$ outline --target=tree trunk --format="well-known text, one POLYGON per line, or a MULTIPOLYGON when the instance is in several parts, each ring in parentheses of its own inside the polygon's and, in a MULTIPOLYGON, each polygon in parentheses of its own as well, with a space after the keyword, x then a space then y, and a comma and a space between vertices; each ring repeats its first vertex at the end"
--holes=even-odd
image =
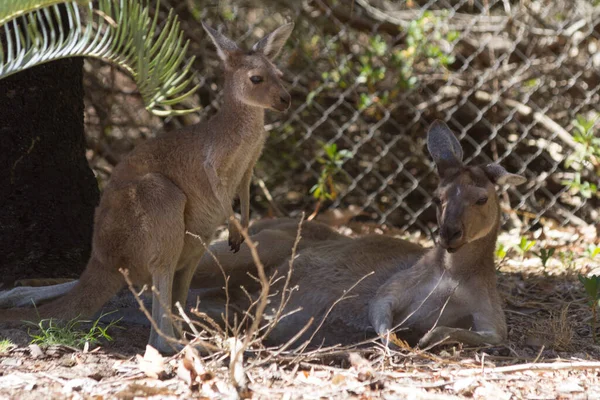
POLYGON ((99 198, 97 182, 85 159, 85 145, 83 111, 82 58, 70 58, 41 65, 0 80, 0 191, 0 275, 5 283, 18 279, 28 278, 77 277, 84 268, 90 255, 93 214, 99 198))

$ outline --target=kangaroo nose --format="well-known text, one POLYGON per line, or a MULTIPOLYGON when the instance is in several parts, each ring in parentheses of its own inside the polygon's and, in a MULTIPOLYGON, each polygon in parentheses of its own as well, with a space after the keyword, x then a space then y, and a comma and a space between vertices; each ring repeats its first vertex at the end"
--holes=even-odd
POLYGON ((457 240, 461 238, 463 233, 462 230, 463 229, 458 228, 457 229, 451 230, 449 233, 449 237, 450 241, 452 241, 457 240))
POLYGON ((441 237, 442 241, 446 243, 446 246, 450 248, 457 241, 461 239, 463 235, 463 231, 461 227, 459 226, 455 226, 457 227, 446 227, 443 231, 441 237))
POLYGON ((287 93, 280 95, 280 99, 281 103, 287 107, 289 107, 291 102, 291 96, 287 93))

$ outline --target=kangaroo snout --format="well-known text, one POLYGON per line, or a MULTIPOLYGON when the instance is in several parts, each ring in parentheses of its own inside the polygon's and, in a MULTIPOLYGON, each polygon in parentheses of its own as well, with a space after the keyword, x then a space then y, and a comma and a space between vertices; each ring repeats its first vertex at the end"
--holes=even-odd
POLYGON ((284 91, 281 91, 278 99, 272 107, 276 110, 281 112, 285 111, 290 108, 291 102, 291 96, 288 92, 284 91))
POLYGON ((464 229, 459 225, 446 225, 441 228, 440 235, 440 245, 444 248, 450 253, 454 252, 462 245, 462 241, 464 234, 464 229))

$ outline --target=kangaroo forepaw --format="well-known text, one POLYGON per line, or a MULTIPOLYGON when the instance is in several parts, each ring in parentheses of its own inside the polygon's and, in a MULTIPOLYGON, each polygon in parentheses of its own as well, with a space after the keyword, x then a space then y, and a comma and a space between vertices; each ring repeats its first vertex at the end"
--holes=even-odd
POLYGON ((240 249, 241 245, 244 241, 244 237, 236 230, 230 230, 228 242, 229 245, 231 250, 235 253, 237 253, 240 249))
POLYGON ((428 332, 420 339, 418 343, 418 347, 422 349, 442 344, 446 342, 452 338, 452 333, 453 329, 446 327, 437 327, 432 330, 428 332))

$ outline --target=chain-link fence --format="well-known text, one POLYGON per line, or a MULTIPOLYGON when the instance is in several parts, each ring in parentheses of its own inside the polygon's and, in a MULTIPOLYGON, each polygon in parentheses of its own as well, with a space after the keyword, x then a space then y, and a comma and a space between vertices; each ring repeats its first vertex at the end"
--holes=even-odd
POLYGON ((162 128, 170 129, 209 117, 219 105, 220 64, 198 21, 204 19, 214 26, 223 25, 227 34, 242 44, 251 45, 256 39, 285 21, 296 21, 294 33, 278 63, 284 73, 294 101, 287 114, 268 113, 268 129, 271 136, 256 171, 259 184, 253 187, 254 212, 265 215, 274 209, 286 215, 313 210, 319 201, 314 195, 315 185, 324 207, 360 206, 364 218, 402 228, 428 229, 436 218, 430 195, 436 184, 434 168, 425 149, 425 129, 435 118, 445 120, 462 141, 467 161, 487 162, 497 161, 528 178, 528 183, 503 193, 526 229, 548 223, 586 225, 597 221, 600 202, 596 189, 600 174, 600 145, 595 126, 600 100, 600 7, 597 0, 409 0, 401 1, 377 0, 197 1, 162 2, 180 15, 202 85, 195 103, 203 107, 199 114, 162 121, 145 113, 132 84, 113 68, 94 63, 86 64, 86 103, 91 162, 101 177, 109 174, 111 166, 138 141, 162 128), (329 173, 341 165, 339 174, 329 173))

